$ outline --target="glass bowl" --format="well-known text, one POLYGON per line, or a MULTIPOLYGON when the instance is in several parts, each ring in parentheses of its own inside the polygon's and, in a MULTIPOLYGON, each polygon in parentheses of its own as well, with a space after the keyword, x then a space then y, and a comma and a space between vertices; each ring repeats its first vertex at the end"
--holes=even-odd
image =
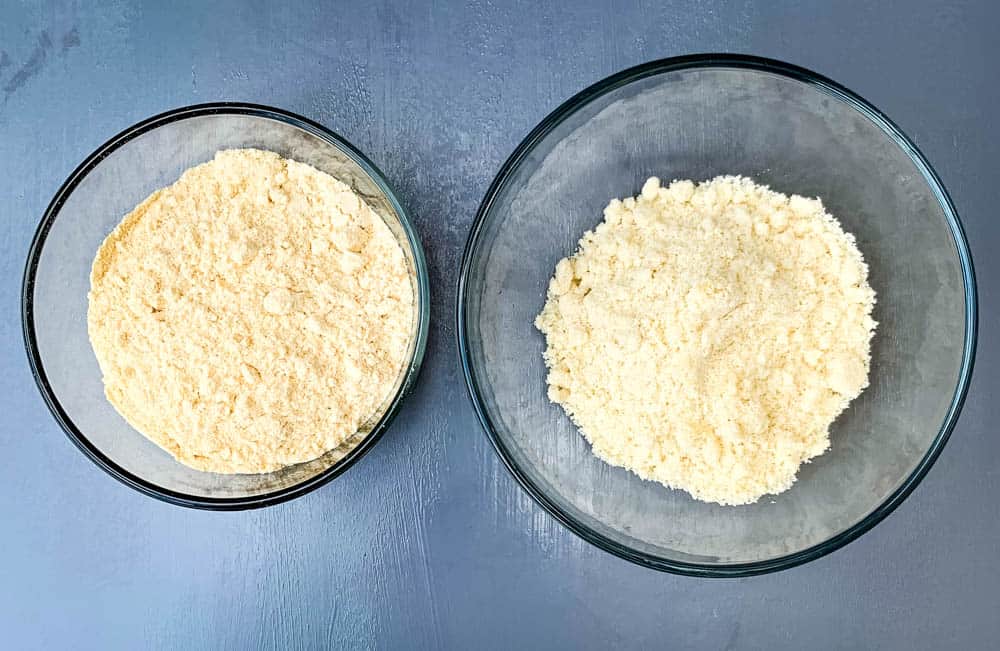
POLYGON ((775 61, 742 56, 700 55, 651 62, 607 78, 568 100, 532 131, 505 163, 481 204, 464 256, 458 292, 458 336, 466 380, 477 414, 503 463, 541 506, 580 536, 599 547, 647 567, 700 576, 750 575, 794 566, 835 550, 874 526, 910 493, 936 459, 952 430, 967 389, 973 361, 977 328, 975 280, 968 247, 954 207, 936 174, 911 141, 877 109, 842 86, 803 69, 775 61), (609 198, 637 195, 646 178, 705 180, 723 174, 745 175, 782 193, 819 197, 856 239, 870 267, 870 281, 878 296, 870 386, 831 427, 831 450, 802 467, 791 490, 747 506, 727 507, 701 502, 598 460, 561 408, 546 399, 543 336, 533 328, 557 261, 573 253, 582 234, 599 223, 609 198))
POLYGON ((406 213, 379 170, 346 140, 316 123, 278 109, 248 104, 218 103, 181 108, 150 118, 120 133, 94 152, 75 170, 53 198, 31 244, 24 277, 22 304, 25 342, 34 377, 50 410, 74 443, 109 474, 141 492, 175 504, 208 509, 243 509, 269 505, 299 496, 327 482, 351 466, 381 437, 418 375, 425 348, 429 315, 428 279, 422 247, 406 213), (211 160, 219 149, 257 147, 311 165, 351 185, 384 220, 398 240, 409 266, 415 297, 410 346, 394 390, 378 412, 353 438, 318 459, 262 475, 222 475, 187 468, 129 426, 104 397, 101 374, 87 335, 87 297, 90 268, 99 245, 122 217, 153 191, 175 182, 186 168, 211 160))

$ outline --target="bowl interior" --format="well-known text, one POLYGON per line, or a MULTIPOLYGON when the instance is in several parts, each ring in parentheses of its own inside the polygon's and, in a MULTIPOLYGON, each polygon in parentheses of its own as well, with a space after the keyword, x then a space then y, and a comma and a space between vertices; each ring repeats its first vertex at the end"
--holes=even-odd
POLYGON ((25 319, 34 328, 34 352, 43 391, 62 411, 62 423, 83 445, 92 447, 114 471, 156 493, 208 503, 250 499, 279 493, 325 474, 361 450, 367 440, 376 436, 417 371, 422 351, 421 326, 425 328, 426 304, 423 263, 419 245, 396 202, 356 153, 306 124, 260 112, 200 112, 163 118, 118 139, 77 176, 75 186, 69 185, 46 226, 45 236, 29 264, 25 319), (220 475, 187 468, 130 427, 104 398, 100 371, 88 338, 86 317, 90 267, 98 246, 123 217, 152 191, 173 183, 185 169, 212 159, 218 150, 243 147, 261 148, 313 166, 351 185, 387 223, 405 252, 414 285, 413 335, 407 357, 409 364, 400 370, 395 390, 369 422, 354 438, 318 459, 264 475, 220 475))
POLYGON ((734 65, 712 65, 663 70, 616 85, 560 117, 513 164, 485 212, 466 259, 462 313, 469 380, 502 455, 534 492, 577 531, 626 557, 657 565, 711 568, 768 562, 818 546, 867 518, 914 474, 952 415, 956 390, 966 379, 968 287, 956 229, 942 205, 946 200, 901 144, 835 90, 770 70, 734 65), (870 267, 870 281, 878 296, 870 386, 832 426, 830 451, 802 468, 796 484, 787 492, 741 508, 705 504, 598 460, 562 410, 545 398, 544 337, 532 327, 557 260, 574 252, 579 236, 599 223, 609 198, 636 195, 647 177, 702 180, 722 174, 743 174, 784 193, 818 196, 856 239, 870 267))

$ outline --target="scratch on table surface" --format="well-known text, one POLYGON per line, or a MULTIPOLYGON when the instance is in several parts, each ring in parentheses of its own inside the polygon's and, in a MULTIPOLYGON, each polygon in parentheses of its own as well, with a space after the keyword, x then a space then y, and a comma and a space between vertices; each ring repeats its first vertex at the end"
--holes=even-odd
POLYGON ((332 643, 337 640, 337 625, 341 608, 339 604, 335 601, 330 611, 326 629, 326 639, 328 643, 332 643))
POLYGON ((37 38, 36 43, 27 59, 3 87, 6 98, 13 94, 44 68, 48 53, 52 47, 51 39, 46 31, 42 31, 37 38))
POLYGON ((443 421, 436 416, 413 432, 413 436, 401 439, 389 436, 382 444, 384 449, 395 447, 395 451, 386 452, 406 461, 393 466, 398 471, 384 476, 373 486, 374 502, 384 506, 374 515, 378 547, 384 553, 373 566, 373 589, 380 594, 401 597, 407 607, 384 613, 375 620, 377 638, 393 629, 406 628, 413 647, 440 648, 444 646, 441 625, 441 602, 434 570, 435 562, 429 531, 432 506, 438 499, 440 490, 439 469, 444 450, 440 433, 443 421))
MULTIPOLYGON (((47 30, 42 30, 36 39, 35 44, 24 63, 18 68, 3 87, 5 102, 29 81, 40 73, 45 67, 54 44, 47 30)), ((80 45, 80 36, 77 28, 73 27, 60 38, 60 52, 64 53, 80 45)), ((12 64, 11 56, 4 50, 0 55, 0 72, 12 64)))
POLYGON ((70 49, 77 47, 81 44, 78 28, 74 27, 65 33, 61 39, 61 51, 64 53, 70 49))
MULTIPOLYGON (((415 538, 424 587, 427 592, 435 646, 441 649, 442 643, 440 620, 438 609, 438 599, 434 584, 432 568, 428 545, 425 517, 419 516, 415 518, 416 533, 415 538)), ((417 485, 417 474, 421 472, 421 468, 411 465, 408 475, 411 499, 414 506, 419 507, 422 502, 417 485)), ((412 454, 413 448, 412 442, 408 447, 412 454)))
POLYGON ((725 651, 733 651, 738 648, 741 631, 741 623, 738 621, 734 622, 725 647, 724 646, 725 651))
POLYGON ((368 133, 370 126, 376 123, 377 119, 374 102, 370 88, 370 78, 367 62, 354 61, 348 67, 345 82, 344 96, 335 98, 336 103, 344 110, 352 114, 352 122, 364 131, 369 145, 371 144, 372 133, 368 133))
POLYGON ((245 70, 239 67, 235 67, 225 73, 223 77, 225 81, 232 83, 235 82, 244 82, 249 80, 249 73, 245 70))

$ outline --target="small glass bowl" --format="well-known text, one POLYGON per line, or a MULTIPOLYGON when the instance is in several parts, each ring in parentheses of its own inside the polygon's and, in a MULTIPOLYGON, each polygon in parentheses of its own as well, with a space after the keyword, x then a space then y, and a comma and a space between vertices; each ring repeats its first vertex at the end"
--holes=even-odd
POLYGON ((542 507, 585 540, 624 558, 655 569, 700 576, 741 576, 777 570, 815 559, 853 540, 885 517, 910 493, 936 459, 954 426, 969 383, 976 343, 977 305, 973 266, 958 216, 940 180, 912 142, 878 110, 849 90, 807 70, 775 61, 732 55, 698 55, 651 62, 604 79, 561 105, 525 138, 499 172, 481 205, 466 248, 459 281, 457 334, 468 388, 480 420, 504 464, 542 507), (702 180, 725 174, 746 175, 783 193, 818 197, 856 239, 870 267, 870 281, 878 296, 870 386, 831 427, 831 450, 802 467, 792 489, 747 506, 729 507, 703 503, 600 461, 560 408, 546 400, 543 336, 532 327, 557 261, 573 253, 582 234, 599 223, 608 199, 636 195, 647 177, 702 180))
POLYGON ((59 189, 43 217, 30 248, 23 282, 22 305, 25 343, 34 377, 50 410, 73 442, 94 462, 117 479, 143 493, 177 505, 216 510, 235 510, 266 506, 300 496, 338 476, 365 454, 381 437, 417 377, 425 349, 429 317, 428 274, 420 241, 403 207, 376 166, 342 137, 314 122, 279 109, 243 103, 213 103, 180 108, 145 120, 121 132, 88 157, 59 189), (126 214, 153 191, 173 183, 188 168, 212 159, 218 150, 247 147, 263 149, 311 165, 352 186, 386 222, 404 251, 414 289, 414 307, 410 345, 394 390, 378 412, 353 438, 317 459, 266 474, 224 475, 189 469, 129 426, 104 397, 101 374, 87 335, 87 296, 91 263, 101 242, 126 214))

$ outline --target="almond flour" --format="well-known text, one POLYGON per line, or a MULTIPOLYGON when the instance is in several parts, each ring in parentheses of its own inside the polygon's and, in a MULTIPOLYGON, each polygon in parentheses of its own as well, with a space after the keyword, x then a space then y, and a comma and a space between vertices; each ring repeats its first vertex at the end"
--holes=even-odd
POLYGON ((854 241, 816 199, 782 195, 743 177, 719 177, 700 184, 680 180, 662 188, 657 178, 648 179, 639 197, 611 201, 604 213, 604 222, 582 236, 577 253, 558 262, 536 325, 547 338, 548 397, 563 407, 602 460, 673 488, 683 489, 697 499, 727 505, 746 504, 790 488, 801 464, 829 449, 829 425, 868 384, 870 342, 876 325, 871 317, 875 295, 867 281, 868 269, 854 241))
POLYGON ((347 185, 314 168, 268 152, 246 149, 219 152, 213 160, 186 171, 176 183, 151 195, 126 217, 101 245, 92 268, 88 315, 89 335, 102 372, 107 399, 131 425, 189 467, 223 473, 260 473, 316 458, 352 437, 390 397, 405 362, 413 316, 413 294, 405 256, 384 221, 347 185))

